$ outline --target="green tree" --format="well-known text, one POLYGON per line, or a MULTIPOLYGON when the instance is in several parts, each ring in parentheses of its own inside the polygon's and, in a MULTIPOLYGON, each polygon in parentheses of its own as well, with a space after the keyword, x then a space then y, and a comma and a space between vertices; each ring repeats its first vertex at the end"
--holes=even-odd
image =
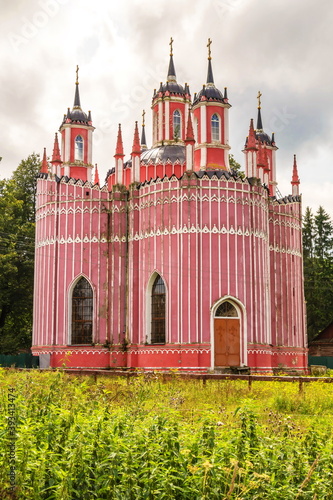
POLYGON ((34 222, 35 204, 35 186, 36 176, 40 168, 39 155, 34 154, 22 161, 9 180, 0 180, 0 315, 0 352, 6 354, 17 352, 21 348, 26 348, 31 345, 33 288, 34 256, 34 238, 35 226, 34 222))
POLYGON ((315 256, 321 260, 325 260, 330 259, 332 255, 333 239, 333 225, 329 215, 320 205, 314 219, 315 225, 315 233, 314 246, 315 256))
POLYGON ((17 199, 22 200, 24 204, 25 215, 28 222, 35 222, 35 207, 36 185, 36 177, 40 169, 41 162, 39 154, 33 153, 27 157, 28 158, 22 161, 14 172, 11 179, 15 182, 14 191, 17 199))
POLYGON ((242 179, 245 178, 245 174, 241 167, 240 163, 238 163, 232 154, 229 154, 229 163, 231 170, 232 170, 242 178, 242 179))
POLYGON ((314 217, 312 211, 309 207, 306 207, 305 214, 303 218, 303 229, 302 233, 303 237, 303 251, 304 259, 310 259, 313 257, 314 249, 314 233, 315 235, 314 217))
POLYGON ((305 214, 303 220, 303 244, 304 266, 304 280, 305 296, 307 307, 307 319, 308 337, 310 341, 331 322, 333 318, 333 262, 332 258, 333 236, 333 225, 330 217, 324 209, 320 205, 314 217, 309 207, 306 208, 305 214))

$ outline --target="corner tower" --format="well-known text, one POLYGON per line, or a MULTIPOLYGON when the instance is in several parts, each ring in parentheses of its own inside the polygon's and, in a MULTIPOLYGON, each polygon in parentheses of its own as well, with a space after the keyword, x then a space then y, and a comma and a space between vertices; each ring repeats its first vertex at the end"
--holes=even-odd
POLYGON ((200 92, 194 96, 192 112, 194 117, 194 133, 196 141, 194 152, 194 170, 213 169, 218 169, 229 170, 229 142, 228 111, 231 106, 228 101, 226 87, 223 94, 215 85, 214 82, 211 59, 211 51, 210 46, 212 42, 208 38, 208 64, 207 81, 200 92))
POLYGON ((60 171, 61 175, 78 179, 85 181, 91 181, 92 173, 92 133, 94 129, 92 125, 91 114, 89 110, 88 115, 82 110, 80 100, 78 74, 79 67, 77 65, 76 76, 74 104, 71 111, 69 107, 65 116, 59 130, 62 137, 62 165, 60 171))
POLYGON ((273 133, 271 137, 264 131, 263 126, 261 112, 261 92, 259 91, 257 96, 258 102, 258 109, 256 130, 254 129, 253 122, 251 118, 249 133, 248 137, 246 139, 244 151, 246 159, 246 176, 259 178, 262 182, 266 184, 269 189, 270 196, 275 196, 277 183, 276 178, 276 151, 278 148, 276 147, 274 133, 273 133))

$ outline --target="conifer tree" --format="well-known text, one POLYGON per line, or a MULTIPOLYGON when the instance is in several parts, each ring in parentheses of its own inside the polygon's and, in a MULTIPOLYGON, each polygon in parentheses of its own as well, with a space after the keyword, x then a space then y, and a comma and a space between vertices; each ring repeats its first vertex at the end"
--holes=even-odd
POLYGON ((315 238, 314 242, 315 256, 321 260, 330 259, 332 255, 333 239, 333 225, 329 215, 320 205, 314 219, 315 225, 315 238))
POLYGON ((305 214, 303 218, 303 251, 304 259, 310 259, 313 257, 314 243, 314 234, 315 230, 314 223, 314 217, 312 211, 309 207, 306 207, 305 214))
POLYGON ((307 206, 303 220, 303 244, 304 266, 304 280, 305 296, 307 308, 307 320, 308 340, 310 341, 320 333, 333 319, 333 260, 332 256, 333 242, 333 223, 328 213, 320 205, 314 217, 311 210, 307 206))

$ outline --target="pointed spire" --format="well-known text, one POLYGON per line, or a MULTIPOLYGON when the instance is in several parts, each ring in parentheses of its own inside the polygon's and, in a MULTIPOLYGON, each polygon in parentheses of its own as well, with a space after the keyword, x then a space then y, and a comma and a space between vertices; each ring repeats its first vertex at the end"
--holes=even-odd
POLYGON ((119 124, 117 140, 115 156, 124 156, 123 146, 122 137, 121 124, 119 124))
POLYGON ((169 65, 167 78, 167 82, 176 82, 176 74, 173 59, 173 49, 172 45, 174 40, 173 40, 171 36, 169 46, 170 44, 170 60, 169 65))
POLYGON ((261 99, 260 99, 262 95, 260 91, 258 91, 257 100, 258 98, 258 110, 257 125, 256 130, 263 130, 262 120, 261 115, 261 99))
POLYGON ((296 158, 296 154, 294 154, 293 170, 292 179, 292 185, 299 184, 300 184, 300 180, 298 175, 298 171, 296 158))
POLYGON ((208 63, 207 82, 205 83, 209 84, 213 84, 214 86, 214 81, 212 68, 211 59, 209 59, 208 62, 208 63))
POLYGON ((293 171, 292 175, 292 179, 291 183, 292 187, 292 195, 294 196, 298 196, 299 194, 299 188, 300 180, 298 174, 298 170, 297 166, 296 155, 294 155, 293 171))
POLYGON ((193 143, 195 142, 193 128, 190 108, 189 110, 187 124, 186 136, 185 141, 187 143, 193 143))
POLYGON ((262 109, 258 108, 257 125, 256 130, 261 130, 259 131, 263 130, 262 120, 261 115, 261 110, 262 109))
POLYGON ((247 139, 246 148, 247 149, 257 149, 256 144, 256 138, 254 128, 253 118, 252 120, 251 118, 250 123, 249 134, 247 139))
POLYGON ((43 173, 48 173, 48 165, 46 153, 46 148, 44 148, 44 150, 42 162, 40 172, 43 173))
POLYGON ((51 163, 62 163, 60 152, 59 144, 58 139, 58 135, 59 134, 55 133, 55 137, 53 151, 51 163))
POLYGON ((141 142, 141 150, 146 150, 147 148, 146 140, 145 129, 145 110, 143 110, 142 117, 142 125, 141 142))
POLYGON ((132 155, 136 155, 134 154, 140 155, 141 151, 141 147, 140 143, 138 127, 138 123, 136 120, 135 124, 135 128, 133 142, 132 151, 132 155))
POLYGON ((210 47, 212 42, 209 37, 207 46, 208 48, 208 65, 207 80, 206 84, 213 84, 214 86, 214 81, 212 68, 211 59, 211 49, 210 47))
POLYGON ((95 164, 95 168, 94 181, 94 185, 100 185, 99 176, 97 164, 95 164))
POLYGON ((73 107, 76 108, 81 108, 79 92, 79 87, 77 83, 76 82, 75 96, 74 100, 74 104, 73 107))
POLYGON ((74 103, 74 108, 81 108, 79 92, 79 86, 78 75, 79 67, 77 64, 76 71, 76 80, 75 85, 76 85, 74 103))

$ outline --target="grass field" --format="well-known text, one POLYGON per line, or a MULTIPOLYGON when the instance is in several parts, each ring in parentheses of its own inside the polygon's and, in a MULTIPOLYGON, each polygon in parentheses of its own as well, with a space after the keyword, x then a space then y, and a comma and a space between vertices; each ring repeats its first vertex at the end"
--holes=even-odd
POLYGON ((318 500, 333 499, 333 449, 332 445, 333 385, 319 382, 305 384, 301 393, 297 383, 253 382, 250 390, 246 381, 201 381, 181 379, 176 376, 166 382, 161 375, 141 375, 132 378, 78 377, 61 372, 17 371, 0 369, 1 407, 0 434, 0 499, 75 499, 79 500, 106 499, 128 500, 153 499, 219 500, 230 499, 318 500))

